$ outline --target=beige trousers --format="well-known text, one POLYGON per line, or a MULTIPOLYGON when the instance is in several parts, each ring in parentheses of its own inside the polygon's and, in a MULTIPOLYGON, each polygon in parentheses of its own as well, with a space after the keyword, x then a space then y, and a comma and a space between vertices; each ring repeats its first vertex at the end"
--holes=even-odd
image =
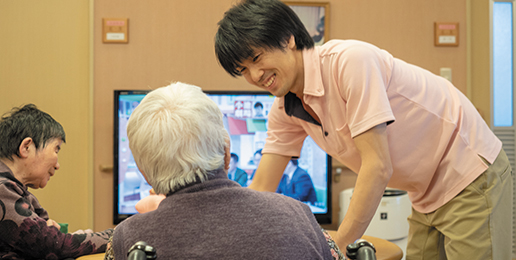
POLYGON ((473 182, 454 198, 434 212, 426 214, 420 213, 412 209, 412 214, 408 217, 409 223, 409 232, 407 250, 407 260, 431 260, 435 259, 466 260, 508 260, 512 259, 513 199, 513 173, 508 159, 503 149, 491 166, 473 182))

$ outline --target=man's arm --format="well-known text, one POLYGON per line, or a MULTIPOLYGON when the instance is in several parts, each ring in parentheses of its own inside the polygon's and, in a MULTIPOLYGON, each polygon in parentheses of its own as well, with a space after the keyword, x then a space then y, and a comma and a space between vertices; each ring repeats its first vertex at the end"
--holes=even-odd
POLYGON ((346 246, 362 236, 374 215, 381 200, 385 189, 393 171, 388 145, 386 130, 386 124, 382 123, 355 137, 354 140, 361 157, 361 167, 359 171, 349 208, 338 230, 335 240, 340 248, 346 248, 346 246))
POLYGON ((253 180, 249 188, 259 191, 266 191, 275 192, 281 179, 284 170, 291 157, 276 154, 264 153, 261 159, 253 180))

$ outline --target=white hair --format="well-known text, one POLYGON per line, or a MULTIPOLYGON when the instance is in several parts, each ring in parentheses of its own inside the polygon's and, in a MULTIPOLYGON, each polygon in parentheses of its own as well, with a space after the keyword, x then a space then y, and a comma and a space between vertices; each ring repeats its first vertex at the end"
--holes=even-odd
POLYGON ((210 172, 223 168, 227 133, 222 122, 222 114, 216 103, 209 98, 199 87, 183 83, 177 82, 168 86, 156 89, 147 94, 131 115, 127 125, 127 131, 130 149, 139 168, 146 176, 149 183, 158 194, 167 194, 184 185, 195 182, 197 178, 204 182, 210 172))

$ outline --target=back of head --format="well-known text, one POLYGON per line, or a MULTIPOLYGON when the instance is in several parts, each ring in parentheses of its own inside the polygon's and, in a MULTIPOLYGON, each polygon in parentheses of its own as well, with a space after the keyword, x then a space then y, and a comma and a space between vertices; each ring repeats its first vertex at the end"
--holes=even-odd
POLYGON ((241 75, 237 69, 242 62, 248 58, 254 56, 253 49, 257 48, 272 49, 284 49, 291 36, 294 36, 297 49, 299 50, 312 48, 314 45, 314 41, 299 18, 292 9, 285 4, 278 0, 244 0, 226 12, 223 19, 218 23, 219 27, 215 39, 215 50, 218 60, 221 65, 230 75, 234 76, 241 75))
POLYGON ((64 142, 66 141, 65 134, 63 127, 48 114, 40 110, 33 104, 29 104, 22 107, 13 108, 10 112, 4 114, 0 120, 0 158, 6 158, 12 161, 13 159, 13 155, 20 156, 19 147, 23 140, 28 137, 32 138, 36 148, 37 149, 43 148, 49 140, 56 138, 60 139, 64 142))
POLYGON ((157 89, 147 94, 132 114, 128 122, 127 129, 130 149, 139 168, 146 176, 149 183, 158 194, 167 194, 180 187, 199 180, 205 180, 210 172, 218 170, 224 167, 224 158, 227 133, 223 125, 221 112, 217 105, 198 87, 182 83, 174 83, 168 86, 157 89))

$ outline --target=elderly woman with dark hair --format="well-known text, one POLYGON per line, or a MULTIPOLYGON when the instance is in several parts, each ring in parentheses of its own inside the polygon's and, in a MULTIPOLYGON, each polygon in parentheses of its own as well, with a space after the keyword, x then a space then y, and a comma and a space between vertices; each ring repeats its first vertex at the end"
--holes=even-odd
POLYGON ((90 230, 85 231, 81 230, 70 234, 61 233, 59 224, 50 218, 46 210, 42 208, 35 196, 29 192, 28 188, 36 189, 45 187, 50 179, 60 167, 58 160, 58 154, 65 139, 65 133, 61 125, 46 113, 38 109, 35 105, 30 104, 19 108, 15 108, 0 119, 0 259, 54 259, 75 258, 83 255, 105 251, 108 237, 113 233, 111 229, 96 233, 90 230))

